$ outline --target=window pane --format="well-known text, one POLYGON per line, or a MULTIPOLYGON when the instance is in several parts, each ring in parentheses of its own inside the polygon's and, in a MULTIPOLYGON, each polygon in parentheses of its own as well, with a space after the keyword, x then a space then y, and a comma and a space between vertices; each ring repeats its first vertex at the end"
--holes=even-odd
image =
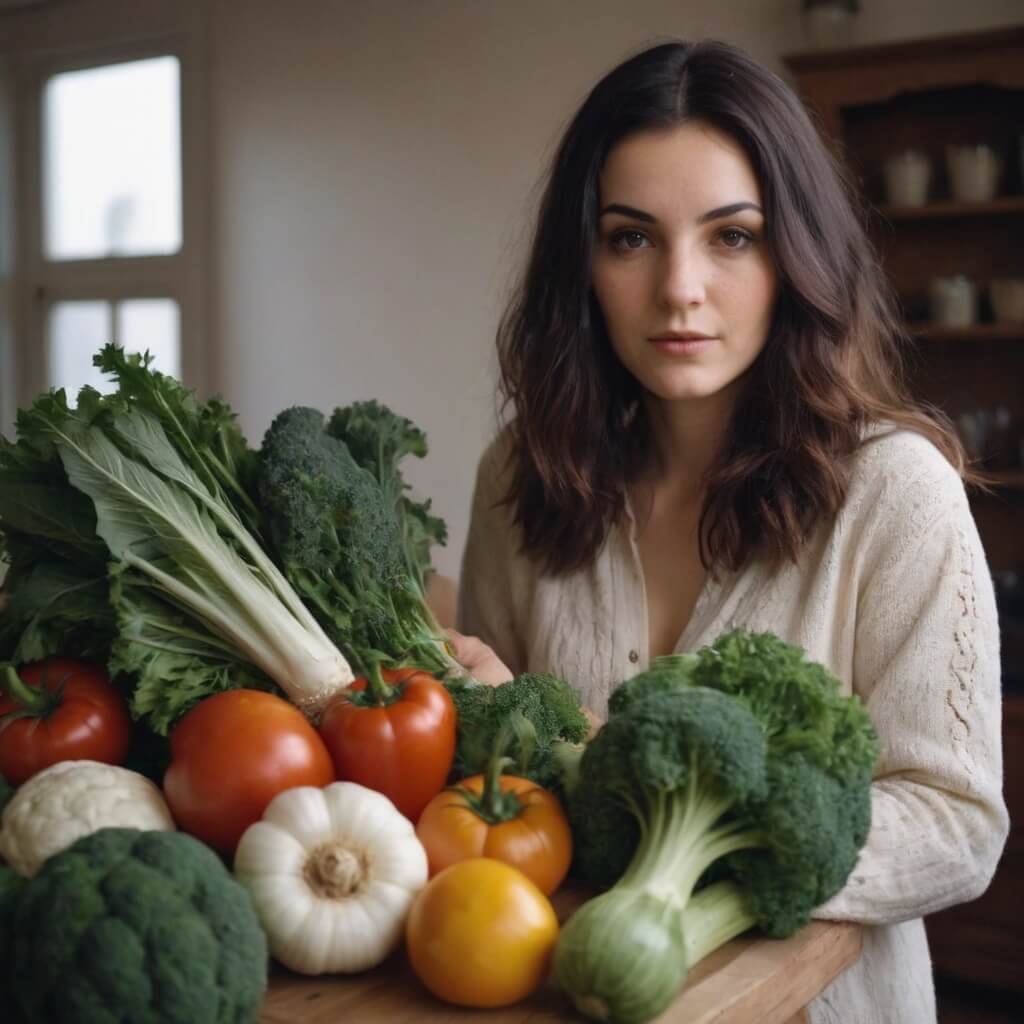
POLYGON ((95 258, 116 255, 152 255, 174 253, 181 247, 180 70, 178 58, 169 56, 57 74, 47 82, 44 95, 44 254, 51 259, 95 258))
POLYGON ((160 372, 181 379, 179 308, 176 301, 168 299, 143 299, 120 302, 117 307, 116 341, 130 352, 143 352, 148 350, 153 357, 152 367, 160 372))
POLYGON ((111 313, 110 304, 102 301, 75 301, 55 303, 50 309, 48 337, 50 388, 66 388, 69 404, 73 405, 79 389, 88 383, 99 390, 109 390, 99 370, 92 366, 92 356, 110 340, 111 313))
POLYGON ((149 351, 154 358, 152 365, 155 369, 181 379, 179 305, 171 299, 142 299, 119 302, 114 307, 115 334, 111 335, 111 304, 104 301, 72 301, 55 303, 50 310, 48 336, 50 387, 66 389, 69 403, 73 405, 79 389, 86 384, 103 393, 114 391, 114 384, 92 365, 92 357, 111 339, 130 352, 149 351))

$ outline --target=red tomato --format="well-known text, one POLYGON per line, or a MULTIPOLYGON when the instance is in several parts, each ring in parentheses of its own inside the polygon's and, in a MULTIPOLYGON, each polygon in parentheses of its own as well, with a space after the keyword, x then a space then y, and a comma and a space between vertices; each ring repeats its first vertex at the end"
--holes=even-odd
POLYGON ((260 819, 271 799, 283 790, 304 785, 322 788, 336 779, 329 753, 315 730, 296 706, 272 694, 245 688, 221 692, 200 702, 177 723, 170 736, 172 761, 163 779, 164 794, 178 826, 224 854, 232 855, 244 830, 260 819))
POLYGON ((0 773, 13 784, 20 785, 37 772, 62 760, 92 760, 116 765, 122 763, 127 754, 131 735, 131 721, 125 700, 100 668, 68 658, 53 657, 23 666, 19 673, 10 667, 0 676, 0 716, 0 773))
POLYGON ((383 678, 391 687, 390 702, 382 705, 370 703, 361 693, 367 689, 367 680, 359 679, 349 688, 353 692, 334 699, 325 710, 318 730, 330 752, 339 779, 357 782, 386 795, 404 815, 414 822, 428 802, 444 787, 454 758, 456 735, 456 714, 453 702, 443 684, 427 673, 413 670, 383 670, 383 678))

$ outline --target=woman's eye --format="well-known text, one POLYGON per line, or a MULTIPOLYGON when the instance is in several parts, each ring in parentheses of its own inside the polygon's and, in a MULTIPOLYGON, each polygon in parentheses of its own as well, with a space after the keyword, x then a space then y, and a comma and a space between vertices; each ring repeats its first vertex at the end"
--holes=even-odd
POLYGON ((642 232, 634 230, 622 230, 612 235, 610 240, 613 247, 619 249, 637 249, 643 247, 648 240, 642 232))
POLYGON ((737 228, 727 228, 722 231, 719 236, 720 240, 727 248, 740 249, 745 247, 753 242, 753 236, 747 231, 737 228))

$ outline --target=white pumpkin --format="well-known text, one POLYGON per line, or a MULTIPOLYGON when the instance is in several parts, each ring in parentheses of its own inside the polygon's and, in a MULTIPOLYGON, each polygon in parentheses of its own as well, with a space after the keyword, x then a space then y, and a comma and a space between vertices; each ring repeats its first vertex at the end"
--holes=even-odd
POLYGON ((278 794, 268 806, 261 821, 250 826, 239 841, 234 860, 234 875, 248 889, 267 937, 271 954, 290 970, 311 975, 365 970, 383 961, 399 944, 411 903, 428 878, 427 856, 411 824, 384 795, 352 782, 335 782, 323 788, 297 787, 278 794))

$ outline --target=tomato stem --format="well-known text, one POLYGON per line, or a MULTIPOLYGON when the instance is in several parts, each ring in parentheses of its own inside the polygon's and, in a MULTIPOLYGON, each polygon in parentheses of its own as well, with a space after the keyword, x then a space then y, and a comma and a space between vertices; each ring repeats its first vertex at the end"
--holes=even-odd
POLYGON ((44 716, 57 707, 60 702, 60 695, 48 691, 44 685, 30 686, 23 681, 12 664, 4 664, 0 673, 0 688, 8 694, 18 707, 19 713, 37 716, 44 716))
POLYGON ((496 749, 488 764, 484 779, 484 785, 480 798, 477 813, 491 824, 495 824, 512 819, 520 813, 521 803, 515 792, 502 792, 501 781, 504 768, 513 763, 513 759, 503 755, 504 744, 500 744, 496 749))
POLYGON ((382 707, 394 702, 398 693, 397 689, 388 685, 383 679, 378 661, 373 660, 369 662, 366 678, 367 682, 367 691, 371 699, 369 703, 382 707))

